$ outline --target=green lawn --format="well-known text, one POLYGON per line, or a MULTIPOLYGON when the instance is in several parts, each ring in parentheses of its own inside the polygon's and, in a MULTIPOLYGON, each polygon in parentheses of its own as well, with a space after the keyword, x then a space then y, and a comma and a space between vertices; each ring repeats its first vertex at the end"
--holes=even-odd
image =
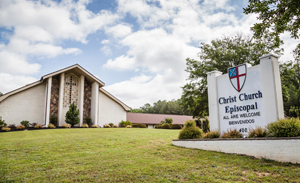
POLYGON ((180 130, 144 129, 132 129, 64 129, 29 131, 0 133, 0 182, 77 182, 81 181, 86 182, 231 182, 235 181, 246 182, 300 182, 300 165, 285 164, 272 161, 255 159, 250 157, 198 150, 181 148, 171 145, 172 139, 176 139, 180 130))

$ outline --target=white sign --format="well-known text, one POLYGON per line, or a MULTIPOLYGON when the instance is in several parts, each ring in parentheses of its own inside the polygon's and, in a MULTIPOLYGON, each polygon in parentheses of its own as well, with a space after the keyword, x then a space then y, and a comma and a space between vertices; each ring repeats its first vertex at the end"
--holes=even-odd
POLYGON ((218 99, 219 113, 220 127, 221 131, 226 131, 227 129, 234 128, 238 129, 241 133, 247 133, 250 127, 260 126, 264 126, 264 117, 264 105, 263 99, 264 95, 262 91, 261 82, 255 82, 261 80, 261 75, 259 71, 258 67, 254 67, 247 72, 247 68, 246 64, 241 65, 243 66, 238 66, 235 73, 232 70, 234 69, 229 69, 229 79, 228 74, 218 78, 217 80, 218 90, 218 99))
POLYGON ((219 130, 221 134, 229 129, 237 129, 246 136, 250 127, 254 128, 259 126, 264 127, 269 123, 284 117, 283 112, 283 108, 279 67, 277 57, 273 55, 269 55, 261 57, 261 64, 256 66, 251 67, 249 64, 244 64, 228 68, 228 73, 223 75, 220 71, 215 71, 208 73, 209 112, 210 124, 211 130, 219 130))

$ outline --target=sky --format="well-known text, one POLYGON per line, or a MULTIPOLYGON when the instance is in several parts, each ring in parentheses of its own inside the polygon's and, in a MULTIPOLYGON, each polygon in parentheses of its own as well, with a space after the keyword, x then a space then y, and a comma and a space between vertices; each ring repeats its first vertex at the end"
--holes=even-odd
MULTIPOLYGON (((186 65, 186 58, 198 59, 197 55, 201 41, 208 43, 214 39, 241 33, 251 36, 250 28, 257 20, 257 14, 243 15, 243 7, 247 7, 248 1, 244 0, 144 0, 79 0, 75 1, 69 0, 56 1, 46 0, 36 0, 32 1, 20 0, 0 0, 0 92, 5 93, 38 80, 44 75, 77 63, 104 82, 105 89, 132 108, 138 108, 147 103, 152 104, 159 100, 170 100, 180 98, 188 75, 185 71, 186 65)), ((281 36, 285 43, 282 47, 286 50, 279 60, 283 62, 293 59, 291 51, 296 47, 297 41, 291 39, 287 33, 281 36)))

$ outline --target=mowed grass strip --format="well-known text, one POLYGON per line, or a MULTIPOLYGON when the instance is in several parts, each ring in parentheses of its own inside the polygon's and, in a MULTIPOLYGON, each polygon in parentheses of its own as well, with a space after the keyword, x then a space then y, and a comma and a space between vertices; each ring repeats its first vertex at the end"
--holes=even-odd
POLYGON ((245 156, 191 149, 180 148, 172 145, 172 140, 177 138, 179 130, 147 129, 137 129, 119 128, 105 129, 61 129, 0 133, 0 182, 116 182, 231 182, 235 181, 240 182, 300 182, 300 166, 286 163, 279 163, 274 161, 255 159, 245 156))

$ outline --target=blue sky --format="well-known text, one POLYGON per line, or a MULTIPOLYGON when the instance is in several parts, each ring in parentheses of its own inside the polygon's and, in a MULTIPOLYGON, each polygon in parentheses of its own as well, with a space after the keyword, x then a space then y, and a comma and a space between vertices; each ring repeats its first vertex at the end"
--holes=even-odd
MULTIPOLYGON (((250 27, 256 22, 256 15, 244 15, 242 8, 247 6, 247 1, 213 0, 119 0, 114 1, 108 0, 100 0, 96 1, 80 0, 76 1, 68 0, 57 1, 45 0, 26 1, 22 0, 1 0, 0 8, 0 91, 4 93, 35 81, 43 75, 77 63, 105 82, 105 89, 133 108, 139 107, 146 103, 152 103, 158 100, 168 100, 180 98, 182 91, 181 87, 185 84, 187 76, 185 69, 185 61, 187 57, 197 59, 198 46, 200 42, 208 42, 216 38, 237 33, 242 33, 251 37, 250 27)), ((291 52, 297 43, 283 35, 285 52, 281 59, 285 61, 292 58, 291 52)))

